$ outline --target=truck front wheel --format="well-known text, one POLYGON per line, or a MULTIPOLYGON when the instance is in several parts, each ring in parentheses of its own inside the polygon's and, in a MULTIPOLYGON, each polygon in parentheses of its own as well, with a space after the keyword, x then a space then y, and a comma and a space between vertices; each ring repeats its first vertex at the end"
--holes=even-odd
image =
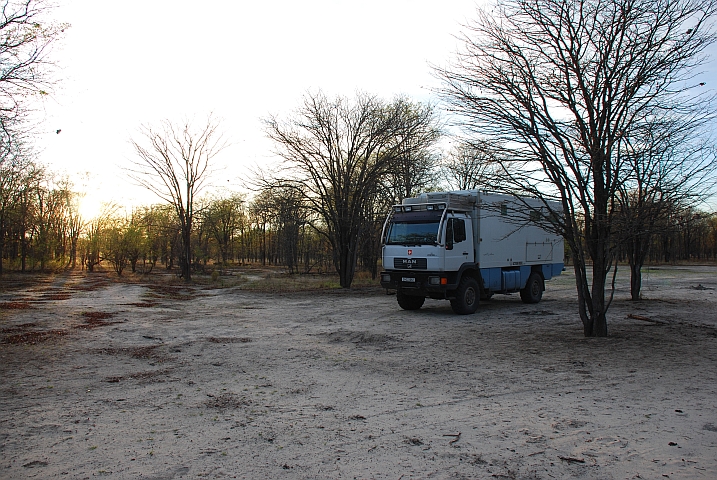
POLYGON ((451 300, 451 306, 454 312, 461 315, 472 314, 477 310, 479 303, 480 295, 480 291, 478 283, 473 277, 464 277, 461 281, 456 292, 456 298, 451 300))
POLYGON ((425 301, 425 297, 421 296, 416 296, 408 295, 398 290, 397 295, 397 300, 400 307, 405 310, 416 310, 421 308, 425 301))
POLYGON ((530 275, 524 288, 520 290, 520 296, 523 303, 530 304, 539 303, 542 297, 544 286, 543 280, 540 274, 533 272, 530 275))

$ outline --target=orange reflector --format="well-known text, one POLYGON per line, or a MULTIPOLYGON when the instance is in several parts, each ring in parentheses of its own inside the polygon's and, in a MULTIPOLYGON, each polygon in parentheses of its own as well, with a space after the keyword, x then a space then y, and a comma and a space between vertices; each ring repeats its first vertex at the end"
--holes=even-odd
POLYGON ((441 285, 446 285, 447 283, 447 279, 446 277, 442 277, 440 280, 441 285))

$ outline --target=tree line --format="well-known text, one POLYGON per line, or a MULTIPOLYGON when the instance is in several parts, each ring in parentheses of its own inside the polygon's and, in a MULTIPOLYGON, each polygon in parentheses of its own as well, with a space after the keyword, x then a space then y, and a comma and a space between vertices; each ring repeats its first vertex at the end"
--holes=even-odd
MULTIPOLYGON (((1 271, 55 271, 67 268, 81 268, 92 271, 99 267, 111 269, 120 275, 127 271, 143 274, 151 273, 155 268, 178 269, 183 254, 182 226, 171 203, 142 206, 128 212, 108 204, 96 218, 82 218, 79 208, 83 193, 76 190, 71 182, 31 160, 16 157, 5 159, 0 165, 0 251, 2 255, 1 271)), ((191 232, 191 269, 199 272, 234 265, 268 265, 284 267, 289 273, 323 273, 336 271, 336 254, 329 238, 330 231, 315 204, 307 201, 308 191, 296 184, 272 183, 277 180, 257 177, 252 179, 264 185, 252 193, 232 193, 207 195, 196 201, 196 219, 191 232)), ((484 145, 461 145, 446 152, 426 151, 421 168, 408 173, 398 168, 387 170, 378 180, 377 194, 365 199, 366 205, 360 216, 366 223, 361 226, 355 253, 356 268, 376 274, 380 265, 380 235, 386 213, 392 204, 426 190, 480 188, 486 180, 475 172, 490 168, 485 159, 497 156, 484 145)), ((688 205, 675 205, 657 218, 646 248, 648 263, 717 262, 717 212, 707 212, 688 205)), ((615 247, 618 260, 627 263, 631 251, 625 242, 615 247)))

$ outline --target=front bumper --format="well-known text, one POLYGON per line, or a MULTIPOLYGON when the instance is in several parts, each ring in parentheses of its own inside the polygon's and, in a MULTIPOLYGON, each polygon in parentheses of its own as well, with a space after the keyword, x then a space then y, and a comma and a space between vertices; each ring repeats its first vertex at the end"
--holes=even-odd
POLYGON ((445 298, 445 292, 457 289, 457 276, 455 272, 430 272, 410 270, 400 270, 398 271, 384 271, 380 273, 381 282, 381 286, 389 290, 399 290, 406 294, 420 296, 428 296, 434 298, 445 298))

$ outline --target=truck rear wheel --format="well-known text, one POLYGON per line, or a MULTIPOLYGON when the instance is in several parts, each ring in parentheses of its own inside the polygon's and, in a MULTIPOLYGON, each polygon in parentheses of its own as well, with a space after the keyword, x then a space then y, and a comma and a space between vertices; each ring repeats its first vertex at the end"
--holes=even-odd
POLYGON ((543 280, 540 274, 533 272, 530 275, 524 288, 520 290, 520 296, 523 303, 530 304, 539 303, 542 297, 544 286, 543 280))
POLYGON ((399 291, 397 293, 397 300, 400 307, 405 310, 416 310, 421 308, 425 301, 425 297, 421 296, 416 296, 408 295, 399 291))
POLYGON ((454 312, 457 314, 465 315, 474 313, 478 308, 480 297, 480 291, 478 283, 473 277, 464 277, 461 281, 457 290, 456 291, 456 298, 451 300, 451 306, 454 312))

